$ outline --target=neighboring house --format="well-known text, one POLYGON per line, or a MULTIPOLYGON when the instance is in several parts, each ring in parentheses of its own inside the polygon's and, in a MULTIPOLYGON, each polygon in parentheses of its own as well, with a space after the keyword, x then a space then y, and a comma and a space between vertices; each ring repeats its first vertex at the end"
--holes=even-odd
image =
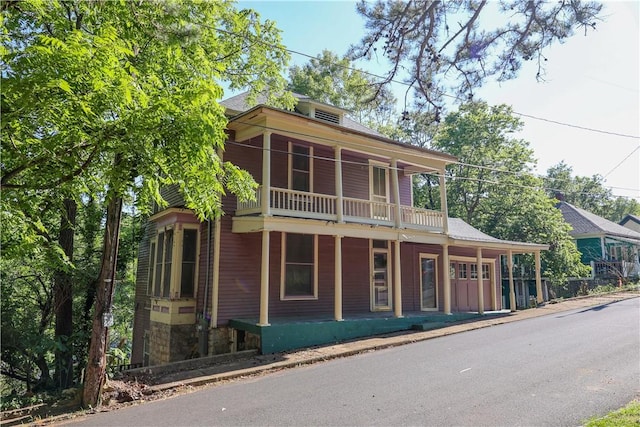
MULTIPOLYGON (((175 188, 163 189, 170 206, 151 215, 139 250, 132 364, 160 364, 200 355, 226 353, 251 348, 267 353, 399 330, 405 330, 446 314, 481 313, 504 309, 500 270, 500 256, 506 256, 510 264, 514 253, 535 253, 537 286, 540 291, 540 251, 548 249, 547 245, 498 240, 457 219, 447 217, 444 166, 456 161, 454 156, 393 141, 349 119, 344 110, 300 96, 295 112, 259 105, 247 108, 243 94, 223 102, 230 120, 223 158, 250 172, 259 184, 254 201, 238 202, 234 196, 223 196, 223 217, 202 223, 184 204, 175 188), (413 207, 412 175, 431 172, 440 175, 442 212, 413 207)), ((510 273, 510 307, 516 307, 513 280, 510 273)))
POLYGON ((572 226, 571 236, 575 239, 583 263, 592 267, 592 278, 602 279, 637 277, 640 273, 640 233, 616 223, 574 206, 566 202, 562 201, 556 205, 560 210, 566 222, 572 226))
POLYGON ((619 224, 623 226, 639 233, 640 233, 640 217, 631 214, 627 214, 620 222, 619 224))

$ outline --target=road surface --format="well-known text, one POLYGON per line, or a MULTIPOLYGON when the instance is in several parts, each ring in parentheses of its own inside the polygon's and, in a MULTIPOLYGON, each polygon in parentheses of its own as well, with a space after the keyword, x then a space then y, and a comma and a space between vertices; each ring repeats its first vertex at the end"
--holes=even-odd
POLYGON ((94 414, 70 423, 75 426, 194 426, 199 425, 244 426, 400 426, 408 425, 441 426, 577 426, 591 416, 605 414, 624 405, 640 394, 640 298, 635 298, 615 303, 560 313, 438 338, 421 342, 210 387, 197 392, 105 413, 94 414))

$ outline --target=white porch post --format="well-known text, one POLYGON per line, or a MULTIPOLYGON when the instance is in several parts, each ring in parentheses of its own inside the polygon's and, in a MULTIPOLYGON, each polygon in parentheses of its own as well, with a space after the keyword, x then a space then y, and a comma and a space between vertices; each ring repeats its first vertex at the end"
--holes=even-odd
POLYGON ((270 140, 271 132, 265 131, 263 135, 262 170, 262 179, 261 202, 261 212, 263 216, 270 216, 270 179, 271 171, 270 173, 271 166, 270 157, 271 151, 270 140))
POLYGON ((535 254, 535 277, 536 283, 537 303, 539 304, 544 302, 544 296, 542 292, 541 273, 541 262, 540 251, 535 251, 534 256, 535 254))
POLYGON ((477 282, 478 304, 478 313, 482 315, 484 312, 484 296, 483 292, 484 288, 483 284, 484 280, 483 281, 482 266, 482 249, 478 246, 476 255, 477 259, 477 282))
MULTIPOLYGON (((439 171, 439 181, 441 204, 441 211, 443 215, 443 229, 446 236, 448 233, 448 216, 447 197, 446 193, 445 172, 444 168, 439 171)), ((449 267, 447 266, 447 272, 449 267)))
POLYGON ((495 264, 495 260, 494 262, 490 264, 490 268, 491 298, 491 309, 495 311, 498 309, 497 298, 497 292, 496 288, 497 284, 497 276, 496 278, 497 273, 495 264))
POLYGON ((608 257, 607 257, 605 241, 605 237, 603 235, 600 239, 601 247, 601 259, 604 260, 602 261, 607 260, 608 257))
POLYGON ((268 308, 269 302, 269 246, 270 238, 269 231, 263 229, 262 234, 262 248, 261 271, 260 303, 260 317, 258 325, 261 326, 269 326, 268 308))
POLYGON ((507 261, 508 269, 509 285, 510 307, 510 311, 516 311, 516 301, 514 284, 513 273, 513 257, 512 250, 508 250, 507 255, 508 259, 507 261))
POLYGON ((394 314, 396 318, 403 318, 402 310, 401 277, 401 269, 400 244, 400 240, 396 240, 394 246, 394 281, 393 285, 394 291, 394 314))
POLYGON ((334 253, 335 265, 335 279, 334 277, 335 285, 334 310, 334 319, 337 321, 343 321, 342 304, 342 251, 341 246, 342 236, 336 235, 334 238, 335 249, 334 253))
POLYGON ((400 200, 399 183, 398 176, 397 159, 393 158, 391 162, 392 182, 394 195, 395 205, 395 225, 398 229, 402 227, 401 208, 400 200))
POLYGON ((341 151, 341 147, 337 146, 334 148, 335 166, 335 182, 336 204, 336 218, 338 223, 343 223, 343 191, 342 172, 341 151))
POLYGON ((444 305, 443 309, 445 314, 451 314, 451 289, 450 266, 448 244, 442 245, 443 249, 443 255, 442 259, 443 265, 443 279, 444 305))

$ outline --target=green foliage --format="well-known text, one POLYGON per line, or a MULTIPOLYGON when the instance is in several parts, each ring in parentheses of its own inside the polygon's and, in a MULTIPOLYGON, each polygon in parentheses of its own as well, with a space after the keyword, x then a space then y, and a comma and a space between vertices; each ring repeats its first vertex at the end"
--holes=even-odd
MULTIPOLYGON (((554 201, 546 195, 542 188, 542 181, 533 175, 532 171, 535 160, 527 142, 513 138, 512 134, 521 128, 522 124, 518 118, 514 117, 509 106, 490 106, 482 102, 473 102, 461 106, 458 111, 447 115, 432 143, 432 148, 457 156, 459 163, 447 167, 447 196, 449 216, 460 217, 470 224, 488 234, 501 239, 546 244, 550 245, 550 250, 542 253, 544 274, 555 283, 561 283, 568 277, 582 277, 588 273, 588 268, 580 263, 580 255, 569 235, 569 226, 565 223, 559 210, 554 208, 554 201)), ((434 177, 427 176, 417 180, 416 202, 434 208, 439 207, 438 185, 434 177)))
POLYGON ((604 178, 598 174, 591 177, 573 176, 573 169, 563 161, 548 169, 544 182, 548 192, 551 197, 561 194, 565 201, 575 206, 617 223, 623 219, 626 214, 640 215, 640 202, 633 199, 614 196, 611 189, 604 187, 604 178))
POLYGON ((635 427, 638 425, 640 418, 640 401, 634 400, 624 407, 618 410, 612 412, 601 418, 593 418, 584 423, 584 427, 635 427))
POLYGON ((315 100, 323 102, 349 110, 356 121, 374 127, 381 126, 389 122, 395 111, 395 98, 389 90, 381 85, 375 83, 372 77, 360 70, 353 68, 348 58, 341 58, 328 50, 324 50, 321 55, 311 59, 305 66, 294 66, 289 69, 289 88, 294 92, 306 95, 315 100))
MULTIPOLYGON (((0 167, 2 238, 2 371, 27 385, 50 383, 51 356, 56 348, 72 346, 77 364, 84 364, 104 232, 105 207, 111 197, 135 197, 138 215, 148 209, 152 200, 163 204, 158 188, 175 183, 183 192, 187 207, 194 209, 201 219, 221 215, 221 195, 230 190, 243 200, 252 196, 256 184, 247 172, 221 160, 227 120, 218 102, 223 96, 222 81, 232 89, 248 89, 253 96, 265 92, 270 104, 290 108, 294 99, 285 92, 286 82, 281 73, 289 58, 274 22, 264 21, 252 10, 237 10, 233 1, 179 1, 109 2, 27 0, 3 3, 2 58, 0 69, 2 84, 0 128, 3 155, 0 167), (63 271, 73 279, 73 304, 74 336, 53 338, 51 297, 56 271, 63 271), (64 199, 73 199, 78 205, 73 261, 57 244, 64 199)), ((111 339, 126 342, 131 333, 134 255, 140 229, 133 216, 123 215, 122 238, 114 300, 116 323, 111 339)))
POLYGON ((594 29, 602 8, 600 3, 588 1, 528 1, 514 0, 497 2, 452 0, 427 2, 418 0, 381 0, 373 2, 357 2, 357 11, 364 17, 366 30, 365 37, 350 49, 350 58, 365 58, 389 63, 389 69, 383 83, 401 79, 415 89, 419 102, 442 107, 444 94, 459 95, 458 101, 472 99, 474 90, 492 79, 503 81, 516 77, 524 62, 535 61, 538 66, 537 79, 543 79, 545 59, 543 51, 554 43, 561 42, 574 34, 575 29, 594 29))

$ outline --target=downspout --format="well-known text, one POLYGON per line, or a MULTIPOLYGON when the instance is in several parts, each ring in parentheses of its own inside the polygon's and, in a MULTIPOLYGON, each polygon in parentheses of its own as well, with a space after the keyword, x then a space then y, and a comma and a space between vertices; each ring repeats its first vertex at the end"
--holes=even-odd
POLYGON ((205 288, 202 313, 198 326, 199 336, 199 352, 201 358, 208 354, 208 342, 209 322, 207 318, 207 304, 210 280, 211 244, 211 223, 210 219, 207 219, 207 250, 205 282, 205 288))

